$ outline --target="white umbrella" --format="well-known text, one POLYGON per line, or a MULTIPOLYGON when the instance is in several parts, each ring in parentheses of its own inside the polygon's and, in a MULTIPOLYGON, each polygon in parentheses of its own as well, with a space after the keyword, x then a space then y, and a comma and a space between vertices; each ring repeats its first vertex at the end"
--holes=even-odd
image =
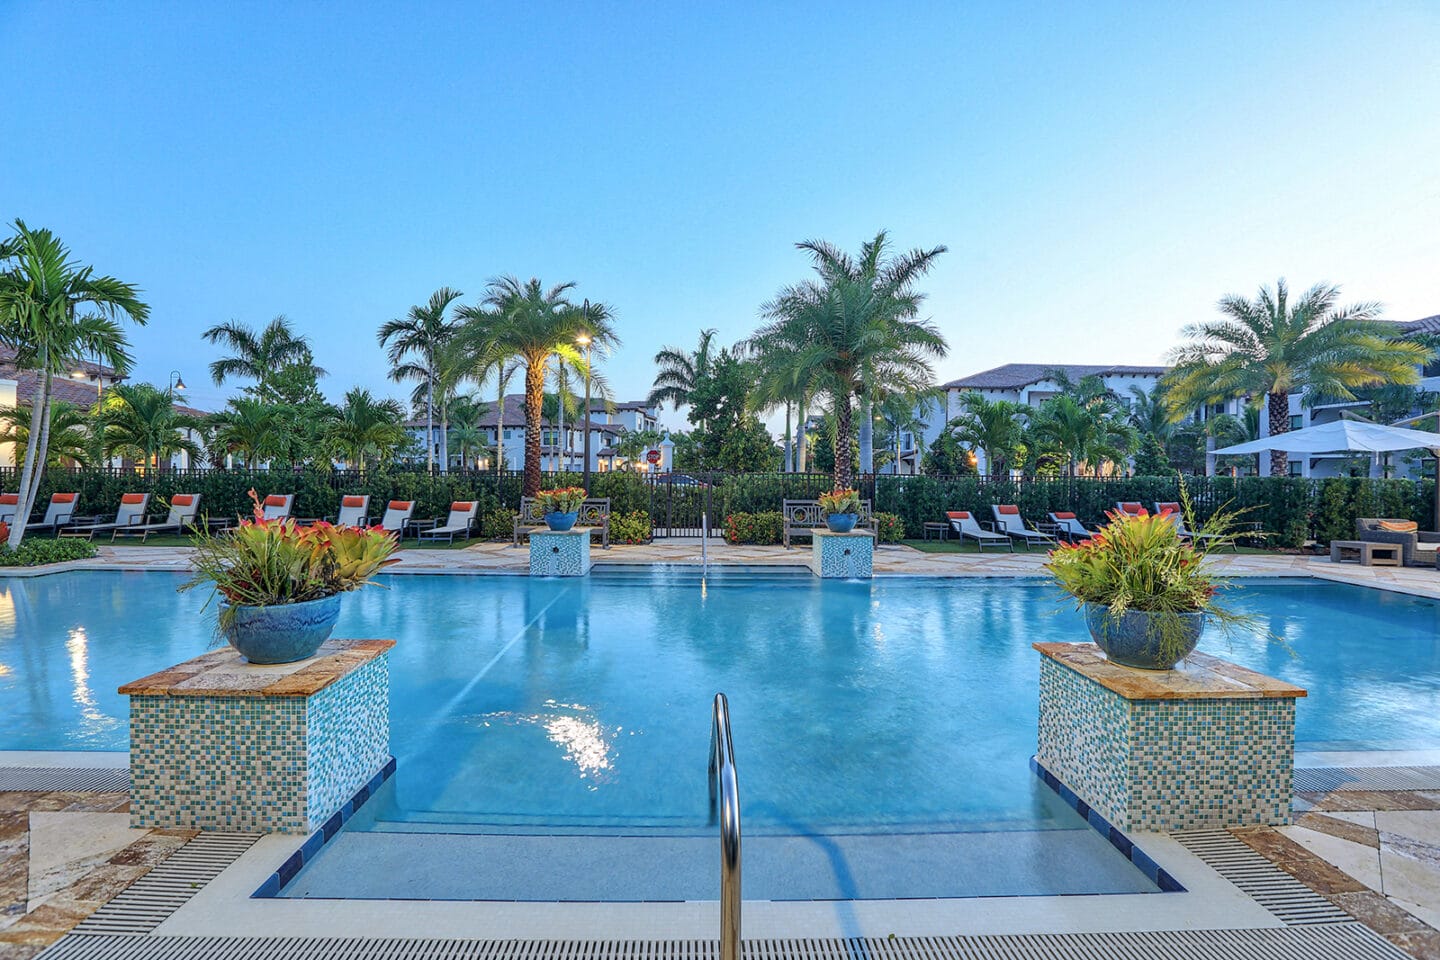
POLYGON ((1363 452, 1368 453, 1389 452, 1423 448, 1433 450, 1440 449, 1440 434, 1349 419, 1269 436, 1216 450, 1217 455, 1254 454, 1272 450, 1302 453, 1363 452))

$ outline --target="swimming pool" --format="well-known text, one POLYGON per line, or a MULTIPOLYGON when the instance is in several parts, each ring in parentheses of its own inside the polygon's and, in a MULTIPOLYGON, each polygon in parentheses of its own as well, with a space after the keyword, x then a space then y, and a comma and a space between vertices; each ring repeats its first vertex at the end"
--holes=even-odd
MULTIPOLYGON (((1029 642, 1083 638, 1083 623, 1048 586, 1030 581, 891 579, 848 583, 785 575, 713 575, 703 582, 694 571, 647 570, 562 580, 497 577, 393 576, 382 589, 348 597, 336 635, 392 637, 392 747, 400 766, 386 805, 373 813, 373 830, 470 829, 481 833, 708 834, 705 766, 712 695, 722 689, 729 697, 749 835, 1070 829, 1076 820, 1027 770, 1035 742, 1037 657, 1029 642)), ((119 684, 206 650, 207 630, 195 628, 203 598, 173 593, 181 578, 170 574, 92 572, 0 581, 0 749, 120 750, 127 742, 119 684)), ((1440 606, 1428 600, 1320 581, 1252 582, 1236 598, 1287 640, 1290 650, 1249 639, 1233 646, 1208 635, 1201 647, 1309 688, 1296 720, 1302 748, 1429 747, 1440 741, 1440 606)))

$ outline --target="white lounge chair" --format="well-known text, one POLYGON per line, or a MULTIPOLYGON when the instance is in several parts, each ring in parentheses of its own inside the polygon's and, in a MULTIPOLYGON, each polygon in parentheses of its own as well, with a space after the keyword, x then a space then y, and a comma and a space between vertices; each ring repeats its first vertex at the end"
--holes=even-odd
POLYGON ((999 531, 1024 543, 1028 552, 1032 544, 1051 546, 1058 545, 1055 537, 1031 528, 1024 520, 1017 505, 1009 504, 991 505, 996 525, 999 531))
MULTIPOLYGON (((1156 502, 1154 506, 1157 515, 1167 516, 1175 526, 1178 534, 1184 539, 1203 541, 1213 539, 1221 539, 1218 535, 1188 530, 1181 504, 1177 502, 1156 502)), ((1238 553, 1238 546, 1232 541, 1231 547, 1238 553)))
POLYGON ((112 532, 112 542, 118 537, 141 537, 142 543, 147 540, 149 535, 172 532, 179 534, 194 525, 198 514, 201 496, 197 494, 175 494, 170 499, 170 506, 167 514, 163 520, 155 519, 147 523, 115 528, 112 532))
POLYGON ((1013 552, 1013 541, 1007 536, 982 528, 969 511, 947 511, 946 515, 951 527, 961 539, 972 539, 976 541, 981 552, 987 546, 1004 546, 1009 552, 1013 552))
POLYGON ((78 498, 78 493, 57 493, 52 494, 43 520, 37 523, 27 523, 24 528, 27 533, 46 531, 57 533, 61 527, 69 524, 74 514, 78 498))
MULTIPOLYGON (((371 521, 368 514, 370 499, 370 495, 346 495, 342 497, 338 513, 333 516, 327 516, 320 519, 328 523, 332 523, 337 526, 368 527, 371 521)), ((314 518, 296 521, 302 525, 309 525, 317 522, 314 518)))
POLYGON ((59 530, 56 536, 92 539, 96 533, 111 532, 118 528, 142 525, 145 521, 146 513, 151 496, 149 493, 123 494, 114 522, 96 522, 68 525, 59 530))
POLYGON ((1056 527, 1058 533, 1068 540, 1088 539, 1100 531, 1085 527, 1073 511, 1052 511, 1048 514, 1050 522, 1056 527))
POLYGON ((265 497, 262 503, 263 519, 268 520, 285 520, 291 517, 295 494, 281 495, 272 494, 265 497))
POLYGON ((402 539, 412 519, 415 506, 415 501, 405 501, 393 500, 388 502, 386 510, 379 525, 382 529, 395 535, 397 539, 402 539))
MULTIPOLYGON (((437 526, 419 533, 417 539, 423 541, 438 541, 443 539, 452 544, 456 535, 462 534, 468 541, 477 521, 479 501, 456 501, 451 504, 449 515, 443 526, 437 526)), ((439 517, 435 522, 439 524, 439 517)))

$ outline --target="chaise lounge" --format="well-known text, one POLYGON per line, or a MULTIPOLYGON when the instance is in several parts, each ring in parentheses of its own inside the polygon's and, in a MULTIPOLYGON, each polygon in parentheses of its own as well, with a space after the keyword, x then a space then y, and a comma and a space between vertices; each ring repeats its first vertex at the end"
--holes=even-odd
POLYGON ((57 493, 52 495, 43 519, 36 523, 27 523, 24 528, 26 533, 47 531, 58 534, 59 530, 70 523, 73 517, 78 499, 78 493, 57 493))
POLYGON ((1032 544, 1038 544, 1048 547, 1058 546, 1056 538, 1031 527, 1024 519, 1020 512, 1018 505, 1010 504, 991 505, 998 531, 1023 542, 1028 553, 1032 544))
POLYGON ((1092 537, 1097 534, 1099 530, 1087 528, 1077 517, 1076 513, 1069 511, 1052 511, 1048 513, 1050 523, 1054 526, 1059 535, 1072 542, 1092 537))
POLYGON ((194 525, 199 512, 200 494, 176 494, 171 497, 169 511, 163 519, 152 517, 151 522, 114 528, 111 536, 112 542, 118 537, 139 537, 144 543, 150 534, 173 533, 180 534, 194 525))
MULTIPOLYGON (((444 525, 431 527, 433 528, 419 532, 418 541, 438 541, 443 539, 452 544, 455 536, 462 534, 468 541, 477 523, 479 501, 456 501, 451 504, 449 515, 444 525)), ((437 525, 440 518, 436 518, 437 525)))
POLYGON ((1013 541, 1009 536, 984 529, 969 511, 947 511, 946 515, 952 528, 962 540, 971 539, 976 541, 981 553, 986 546, 1002 546, 1009 552, 1013 552, 1013 541))
POLYGON ((123 494, 113 522, 93 522, 66 525, 58 531, 57 536, 62 537, 84 538, 92 540, 97 532, 111 532, 119 528, 138 526, 144 523, 151 494, 147 493, 123 494))

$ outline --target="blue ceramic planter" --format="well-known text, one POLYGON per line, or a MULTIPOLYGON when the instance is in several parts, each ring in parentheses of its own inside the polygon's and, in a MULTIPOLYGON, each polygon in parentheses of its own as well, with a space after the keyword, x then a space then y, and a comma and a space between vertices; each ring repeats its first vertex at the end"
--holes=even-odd
POLYGON ((311 657, 329 637, 339 616, 341 595, 336 594, 322 599, 293 604, 235 607, 233 620, 223 631, 224 636, 250 663, 263 664, 289 663, 311 657))
POLYGON ((1108 606, 1087 604, 1085 608, 1086 623, 1095 642, 1112 662, 1139 669, 1156 670, 1169 670, 1195 650, 1204 625, 1204 614, 1197 612, 1172 615, 1180 618, 1181 644, 1166 655, 1161 654, 1161 633, 1157 615, 1142 611, 1127 611, 1118 618, 1111 616, 1108 606))
POLYGON ((557 511, 544 514, 544 519, 550 529, 556 531, 567 531, 573 528, 577 520, 578 511, 563 513, 557 511))
POLYGON ((847 533, 852 531, 858 522, 858 514, 852 513, 844 514, 827 514, 826 523, 829 530, 835 533, 847 533))

